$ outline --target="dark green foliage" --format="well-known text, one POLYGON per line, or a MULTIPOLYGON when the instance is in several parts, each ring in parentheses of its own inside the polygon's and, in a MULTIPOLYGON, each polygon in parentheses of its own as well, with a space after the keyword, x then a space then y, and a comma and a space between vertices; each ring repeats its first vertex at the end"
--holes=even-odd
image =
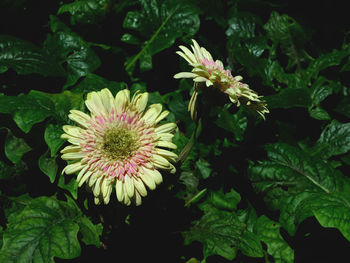
POLYGON ((0 161, 0 262, 65 262, 76 257, 75 262, 88 262, 97 257, 101 261, 126 259, 130 262, 284 262, 320 262, 329 256, 332 262, 342 262, 345 257, 331 246, 346 247, 344 254, 348 257, 350 234, 350 181, 348 171, 350 163, 350 95, 348 75, 350 68, 349 28, 342 18, 347 9, 333 3, 309 7, 304 3, 257 0, 242 1, 188 0, 175 1, 169 0, 77 0, 49 1, 7 0, 0 3, 0 91, 1 142, 0 161), (87 111, 84 102, 88 93, 107 88, 114 94, 127 87, 132 95, 138 91, 150 93, 148 104, 160 103, 170 112, 165 121, 177 122, 178 128, 173 139, 180 159, 176 166, 177 172, 173 175, 162 172, 164 182, 154 191, 149 191, 141 207, 127 207, 117 203, 114 189, 108 205, 94 206, 90 187, 77 188, 76 175, 62 175, 65 164, 59 156, 66 141, 61 138, 63 125, 77 125, 67 117, 71 109, 87 111), (193 91, 193 80, 172 78, 175 73, 192 70, 177 54, 179 44, 188 47, 192 38, 223 63, 233 76, 241 75, 244 83, 263 97, 270 112, 264 121, 243 105, 239 108, 230 102, 226 95, 209 88, 200 91, 197 100, 202 119, 193 122, 187 108, 193 91), (322 238, 332 230, 336 239, 320 238, 312 246, 303 244, 305 227, 312 237, 317 230, 322 238), (305 247, 306 255, 300 253, 300 247, 305 247))

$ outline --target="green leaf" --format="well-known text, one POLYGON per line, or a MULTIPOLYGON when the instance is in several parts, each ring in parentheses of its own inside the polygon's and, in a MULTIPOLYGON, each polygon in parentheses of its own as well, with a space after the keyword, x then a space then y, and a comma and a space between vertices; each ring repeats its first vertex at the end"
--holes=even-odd
POLYGON ((318 120, 330 120, 331 118, 329 114, 323 109, 318 106, 317 107, 310 109, 309 108, 310 117, 311 117, 318 120))
POLYGON ((0 73, 5 72, 8 68, 12 68, 14 70, 19 74, 29 74, 36 73, 41 74, 45 76, 63 76, 64 72, 59 66, 51 57, 46 54, 44 50, 27 41, 23 40, 10 36, 0 35, 0 73))
POLYGON ((62 64, 66 62, 66 69, 67 81, 64 87, 68 87, 74 85, 79 78, 88 74, 92 72, 100 66, 100 60, 93 50, 89 46, 81 37, 74 33, 69 31, 64 31, 58 30, 53 34, 49 34, 46 39, 44 43, 44 47, 47 53, 56 61, 62 64))
POLYGON ((61 140, 61 134, 62 136, 63 132, 61 125, 52 124, 48 124, 46 127, 44 134, 44 139, 50 150, 50 156, 52 157, 56 156, 56 155, 58 151, 64 143, 65 142, 62 138, 61 140))
POLYGON ((222 108, 218 114, 218 118, 215 122, 218 126, 228 131, 233 133, 236 140, 237 141, 242 141, 244 136, 244 133, 246 129, 247 125, 247 118, 244 114, 242 110, 239 110, 237 113, 233 114, 229 113, 226 109, 222 108))
POLYGON ((57 14, 62 14, 68 12, 71 14, 71 24, 77 24, 75 23, 86 24, 93 24, 97 22, 99 18, 104 16, 108 8, 109 0, 75 0, 73 3, 65 4, 60 7, 57 14))
POLYGON ((337 105, 334 110, 338 113, 339 113, 349 118, 350 118, 350 96, 348 95, 343 97, 342 97, 338 104, 337 105))
POLYGON ((310 93, 309 89, 305 88, 287 88, 283 89, 277 94, 266 96, 265 95, 264 99, 267 103, 269 109, 280 108, 289 109, 287 108, 299 107, 308 108, 311 103, 310 94, 310 93))
POLYGON ((38 164, 41 171, 49 177, 51 183, 53 183, 55 180, 57 174, 58 168, 58 166, 55 158, 51 156, 51 157, 49 156, 48 151, 46 153, 40 156, 38 164))
POLYGON ((140 64, 142 70, 147 70, 151 68, 151 57, 157 53, 173 45, 176 39, 184 35, 189 36, 193 36, 199 28, 200 21, 198 16, 198 12, 194 6, 187 1, 155 0, 145 1, 147 0, 139 0, 142 8, 141 11, 129 11, 126 16, 123 23, 123 28, 137 31, 148 41, 145 41, 140 52, 126 63, 126 71, 129 72, 133 69, 135 63, 140 59, 140 64))
POLYGON ((336 66, 340 64, 344 58, 350 55, 350 48, 345 48, 347 49, 339 50, 333 50, 332 52, 322 55, 318 57, 312 61, 311 62, 308 67, 304 72, 305 72, 303 76, 304 76, 305 83, 308 83, 312 78, 316 79, 317 78, 320 71, 327 68, 327 67, 336 66))
POLYGON ((294 263, 294 252, 289 246, 283 238, 280 233, 280 224, 271 220, 264 215, 258 218, 256 223, 255 228, 256 233, 262 242, 264 242, 267 246, 267 250, 268 254, 274 258, 275 263, 294 263))
MULTIPOLYGON (((256 165, 252 165, 249 169, 249 176, 256 191, 261 192, 265 195, 266 202, 274 209, 280 209, 280 223, 292 236, 296 231, 297 226, 306 218, 315 215, 315 211, 321 210, 323 203, 329 210, 328 217, 332 216, 332 211, 338 209, 339 204, 334 204, 335 208, 325 202, 320 202, 320 200, 333 200, 333 196, 340 198, 343 194, 345 199, 341 200, 346 208, 349 205, 343 200, 346 200, 350 187, 350 179, 344 176, 340 172, 318 157, 313 157, 295 147, 281 143, 266 146, 269 160, 263 161, 256 165)), ((332 224, 346 232, 347 226, 347 222, 336 225, 338 215, 335 213, 332 219, 332 224)))
POLYGON ((14 120, 20 129, 26 133, 28 133, 34 124, 41 122, 49 116, 53 114, 53 104, 49 101, 41 97, 35 95, 35 92, 31 91, 28 95, 21 94, 17 96, 6 96, 0 93, 0 113, 12 114, 14 120))
POLYGON ((103 229, 102 223, 95 225, 90 221, 90 219, 85 216, 79 218, 78 222, 82 236, 82 241, 87 245, 94 245, 98 247, 100 247, 100 237, 102 233, 103 229))
POLYGON ((298 24, 296 20, 286 14, 280 15, 277 12, 273 11, 270 16, 269 20, 267 22, 264 26, 268 36, 272 41, 273 45, 272 50, 275 50, 278 44, 280 44, 283 51, 289 58, 287 69, 291 69, 295 64, 300 72, 301 69, 300 63, 304 60, 303 53, 301 49, 308 39, 302 27, 298 24))
POLYGON ((183 232, 185 245, 187 245, 194 241, 198 241, 203 243, 203 251, 204 259, 212 255, 219 255, 230 261, 235 258, 239 249, 246 255, 253 257, 262 257, 263 255, 261 245, 259 241, 255 235, 245 229, 245 223, 240 222, 236 214, 215 209, 204 214, 200 220, 194 222, 194 226, 189 231, 183 232))
POLYGON ((0 261, 4 263, 25 262, 54 262, 53 258, 55 257, 68 259, 78 257, 81 251, 77 236, 79 229, 77 221, 81 216, 81 212, 75 204, 69 198, 68 202, 60 201, 52 197, 40 197, 32 200, 23 210, 12 214, 8 219, 8 224, 3 236, 3 246, 0 251, 0 261))
POLYGON ((207 199, 207 202, 219 209, 222 209, 230 211, 234 211, 241 200, 241 196, 234 190, 232 188, 230 192, 224 194, 222 190, 220 190, 216 192, 211 192, 207 199))
POLYGON ((328 159, 332 156, 338 155, 346 153, 350 150, 350 123, 341 123, 335 120, 333 120, 322 132, 316 144, 313 148, 313 155, 317 155, 324 159, 328 159))
POLYGON ((59 176, 58 183, 57 185, 61 188, 66 190, 71 194, 74 199, 77 199, 78 189, 78 182, 71 176, 60 174, 59 176))
POLYGON ((32 150, 32 148, 27 144, 23 138, 18 138, 12 134, 12 133, 9 129, 6 137, 4 149, 6 157, 13 163, 15 164, 21 161, 23 155, 28 152, 32 150))
POLYGON ((323 195, 319 198, 314 200, 315 202, 313 210, 313 214, 323 227, 331 227, 339 229, 340 231, 349 242, 350 240, 350 195, 347 191, 347 193, 335 193, 331 195, 323 195))
POLYGON ((94 91, 98 91, 104 88, 107 88, 114 94, 123 89, 128 88, 127 84, 124 82, 120 82, 110 81, 98 75, 93 74, 89 72, 79 84, 74 87, 71 91, 75 93, 88 93, 94 91))
POLYGON ((327 164, 318 158, 314 158, 295 147, 282 143, 276 143, 266 146, 267 153, 269 160, 265 160, 255 165, 252 164, 249 169, 249 177, 256 191, 264 193, 267 202, 271 207, 276 209, 281 207, 280 201, 284 198, 307 190, 317 192, 330 193, 336 191, 337 187, 336 179, 335 175, 337 171, 327 164))
POLYGON ((22 161, 20 161, 11 166, 0 160, 0 180, 10 180, 15 179, 17 175, 18 175, 27 169, 27 165, 22 161))
POLYGON ((211 166, 209 162, 203 159, 200 159, 196 161, 196 166, 201 174, 203 179, 205 179, 209 177, 212 171, 212 168, 209 166, 211 166))
POLYGON ((224 194, 222 190, 210 193, 205 201, 199 205, 200 209, 204 211, 204 214, 199 221, 194 221, 194 224, 189 231, 183 232, 185 240, 185 244, 189 244, 195 240, 203 243, 203 249, 204 259, 212 255, 219 255, 229 260, 231 260, 235 258, 238 251, 241 250, 243 254, 252 257, 262 257, 263 253, 260 241, 257 236, 253 233, 251 228, 242 220, 243 216, 238 217, 235 211, 237 205, 241 199, 240 195, 232 189, 230 192, 224 194))

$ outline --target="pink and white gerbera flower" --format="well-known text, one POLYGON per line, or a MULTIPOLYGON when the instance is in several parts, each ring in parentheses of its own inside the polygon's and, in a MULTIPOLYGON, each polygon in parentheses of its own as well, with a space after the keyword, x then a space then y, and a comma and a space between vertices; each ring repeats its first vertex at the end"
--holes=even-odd
POLYGON ((146 185, 151 191, 162 182, 162 176, 157 169, 164 169, 174 173, 176 168, 170 163, 176 161, 178 155, 166 149, 176 149, 176 145, 172 142, 173 132, 177 127, 175 123, 158 124, 170 113, 162 110, 162 104, 151 104, 146 111, 148 93, 136 93, 130 102, 130 92, 126 89, 119 91, 115 98, 107 88, 97 92, 92 92, 88 94, 85 104, 91 113, 90 115, 77 110, 70 110, 69 118, 78 123, 80 127, 67 125, 63 126, 64 133, 61 137, 68 140, 71 144, 62 150, 62 159, 73 161, 65 167, 62 173, 71 174, 78 172, 77 179, 79 188, 84 182, 92 189, 95 197, 95 203, 99 204, 102 200, 105 204, 109 203, 110 197, 113 187, 115 187, 117 200, 129 206, 132 200, 137 205, 141 205, 141 198, 147 195, 146 185))
POLYGON ((193 40, 192 51, 190 51, 186 46, 178 46, 182 51, 175 52, 185 59, 193 68, 191 72, 181 72, 175 75, 174 78, 192 78, 196 85, 188 106, 192 119, 196 119, 196 102, 200 85, 197 84, 204 83, 208 87, 213 86, 229 96, 230 101, 238 106, 242 104, 253 107, 264 119, 264 114, 269 112, 266 107, 266 103, 259 98, 263 97, 258 95, 257 93, 250 89, 248 85, 241 82, 242 78, 241 76, 237 76, 233 77, 230 71, 224 69, 223 63, 219 60, 214 61, 210 53, 204 48, 199 46, 195 40, 193 40))

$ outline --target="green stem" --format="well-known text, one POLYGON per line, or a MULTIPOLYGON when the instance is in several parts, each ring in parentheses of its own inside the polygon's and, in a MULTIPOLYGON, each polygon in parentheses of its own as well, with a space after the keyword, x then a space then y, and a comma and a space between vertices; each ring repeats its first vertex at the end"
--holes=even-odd
POLYGON ((169 20, 174 14, 176 12, 177 8, 175 8, 162 23, 155 33, 152 36, 150 40, 146 41, 146 44, 141 50, 126 66, 126 71, 129 71, 130 69, 133 65, 140 57, 154 40, 158 35, 169 20))

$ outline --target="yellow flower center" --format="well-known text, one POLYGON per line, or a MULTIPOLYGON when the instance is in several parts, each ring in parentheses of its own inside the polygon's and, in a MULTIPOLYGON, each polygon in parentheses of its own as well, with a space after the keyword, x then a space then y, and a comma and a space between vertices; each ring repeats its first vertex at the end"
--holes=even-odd
POLYGON ((113 159, 122 160, 130 157, 133 152, 137 149, 137 134, 133 131, 129 130, 125 128, 110 128, 105 134, 103 143, 102 147, 105 153, 109 158, 113 159))

